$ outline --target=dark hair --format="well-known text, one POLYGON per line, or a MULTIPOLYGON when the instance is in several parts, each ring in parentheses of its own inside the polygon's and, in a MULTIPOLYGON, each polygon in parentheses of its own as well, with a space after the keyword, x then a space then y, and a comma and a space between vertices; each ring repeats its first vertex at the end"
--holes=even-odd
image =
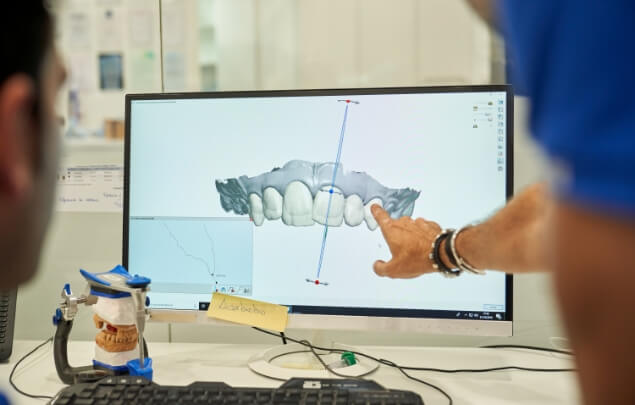
POLYGON ((45 0, 17 0, 4 2, 3 9, 4 18, 0 26, 0 88, 8 78, 17 73, 24 73, 33 79, 39 92, 41 77, 41 68, 46 53, 52 43, 53 25, 52 19, 44 4, 45 0))

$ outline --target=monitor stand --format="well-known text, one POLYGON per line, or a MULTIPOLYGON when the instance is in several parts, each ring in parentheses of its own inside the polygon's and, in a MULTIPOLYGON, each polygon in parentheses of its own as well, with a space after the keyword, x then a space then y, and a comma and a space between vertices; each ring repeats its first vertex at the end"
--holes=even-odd
MULTIPOLYGON (((247 366, 255 373, 271 378, 282 380, 287 380, 294 377, 305 378, 334 378, 338 377, 325 369, 308 347, 295 343, 290 344, 283 344, 272 347, 250 358, 247 366)), ((356 365, 347 365, 341 358, 341 353, 332 353, 316 350, 326 364, 339 374, 351 377, 358 377, 372 373, 379 367, 378 363, 366 358, 355 357, 356 365)), ((325 344, 315 343, 320 339, 312 339, 313 344, 317 346, 346 351, 359 351, 352 347, 333 342, 325 344)))

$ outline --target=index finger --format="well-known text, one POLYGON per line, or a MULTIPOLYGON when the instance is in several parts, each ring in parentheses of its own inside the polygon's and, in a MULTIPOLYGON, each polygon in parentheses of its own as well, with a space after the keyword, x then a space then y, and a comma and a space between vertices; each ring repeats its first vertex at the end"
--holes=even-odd
POLYGON ((381 227, 391 222, 392 220, 390 216, 381 206, 377 204, 373 204, 370 208, 370 210, 373 216, 377 222, 380 226, 381 227))

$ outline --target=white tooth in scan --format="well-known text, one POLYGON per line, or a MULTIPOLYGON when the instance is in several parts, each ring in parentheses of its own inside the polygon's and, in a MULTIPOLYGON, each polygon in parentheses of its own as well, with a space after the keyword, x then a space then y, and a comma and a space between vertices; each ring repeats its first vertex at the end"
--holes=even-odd
POLYGON ((264 215, 262 199, 256 194, 253 193, 249 195, 249 207, 250 217, 253 221, 256 226, 262 225, 264 221, 264 215))
POLYGON ((358 226, 363 222, 364 218, 364 207, 362 199, 358 195, 354 194, 347 197, 346 199, 344 211, 344 220, 348 226, 358 226))
POLYGON ((233 212, 238 215, 250 215, 255 225, 260 226, 263 221, 258 216, 256 196, 261 198, 264 217, 268 220, 276 220, 281 218, 286 225, 297 226, 308 226, 316 222, 330 226, 340 226, 344 221, 349 226, 358 226, 365 218, 369 229, 374 230, 377 226, 369 210, 370 205, 376 202, 383 206, 393 219, 413 214, 415 201, 420 197, 420 191, 409 188, 388 188, 366 173, 357 171, 344 171, 342 164, 330 162, 320 163, 298 160, 290 160, 282 168, 277 167, 268 172, 252 177, 244 176, 214 181, 219 194, 221 206, 225 212, 233 212), (332 187, 340 193, 332 195, 330 208, 328 208, 328 191, 332 187), (326 209, 330 210, 326 221, 326 209), (287 192, 290 198, 286 202, 287 192))
POLYGON ((368 229, 372 231, 376 229, 378 225, 370 210, 370 208, 373 204, 377 204, 383 207, 382 200, 378 198, 372 198, 364 207, 364 215, 368 229))
POLYGON ((276 220, 282 217, 283 197, 275 188, 271 187, 264 188, 263 197, 263 201, 264 215, 266 219, 271 220, 276 220))
POLYGON ((345 201, 342 191, 335 187, 328 186, 324 186, 320 189, 315 196, 313 204, 313 220, 323 225, 327 223, 329 226, 340 226, 343 220, 345 201), (327 222, 327 212, 328 213, 328 224, 327 222), (329 198, 330 200, 330 207, 329 204, 329 198))
POLYGON ((287 187, 284 194, 282 214, 282 220, 286 225, 299 226, 309 226, 315 224, 312 217, 313 203, 313 199, 309 188, 300 181, 292 181, 287 187))

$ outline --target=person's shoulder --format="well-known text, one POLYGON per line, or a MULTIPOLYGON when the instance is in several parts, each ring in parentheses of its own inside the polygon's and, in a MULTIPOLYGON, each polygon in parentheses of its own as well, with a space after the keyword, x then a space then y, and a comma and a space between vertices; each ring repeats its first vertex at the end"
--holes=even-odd
POLYGON ((8 405, 10 404, 6 396, 0 391, 0 405, 8 405))

